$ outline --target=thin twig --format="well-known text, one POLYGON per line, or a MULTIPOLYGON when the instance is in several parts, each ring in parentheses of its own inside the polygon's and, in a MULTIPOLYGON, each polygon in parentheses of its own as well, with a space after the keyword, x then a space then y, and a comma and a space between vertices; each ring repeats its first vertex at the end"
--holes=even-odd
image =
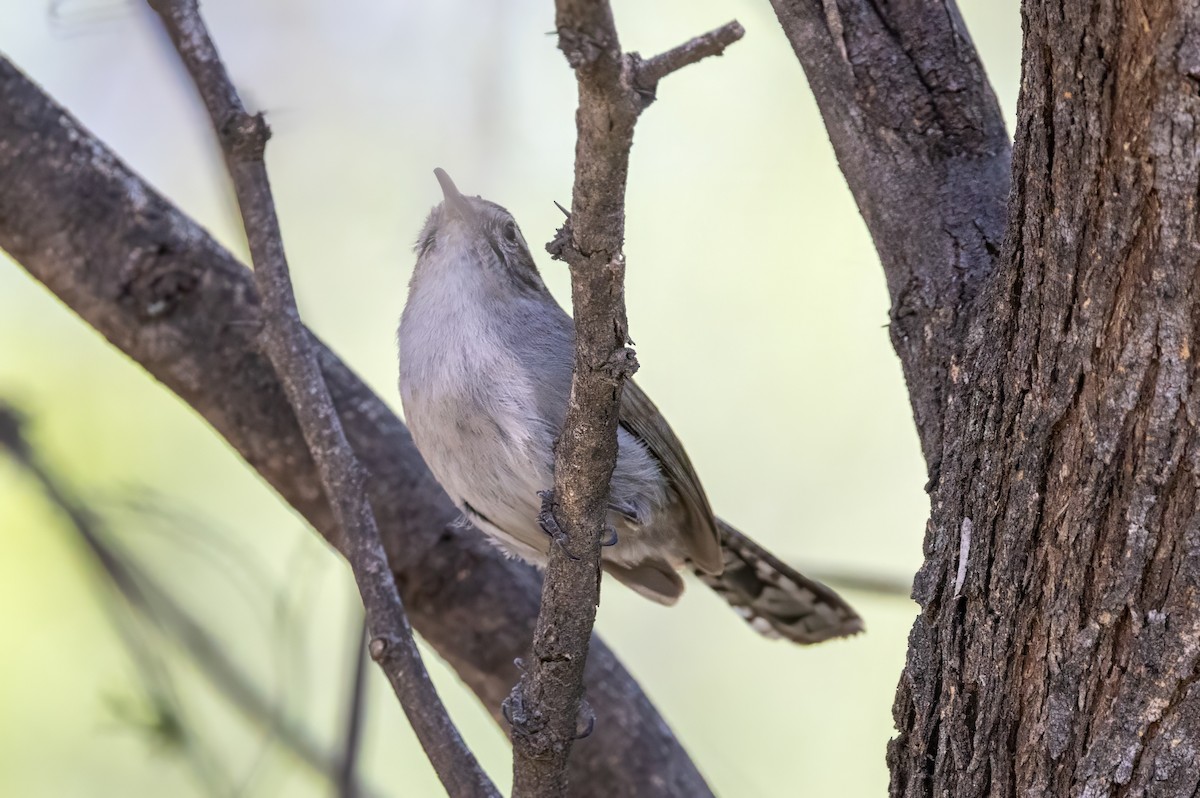
POLYGON ((269 131, 262 114, 251 115, 244 109, 193 0, 147 0, 160 17, 203 100, 220 141, 239 204, 263 307, 262 346, 276 371, 300 425, 343 536, 342 544, 362 597, 371 638, 369 650, 390 681, 413 728, 436 772, 451 796, 499 795, 452 723, 422 663, 364 491, 364 473, 346 439, 307 332, 299 318, 263 156, 269 131))
POLYGON ((364 699, 366 678, 367 648, 365 619, 363 619, 360 631, 356 638, 356 652, 347 712, 345 739, 336 785, 338 798, 355 798, 359 795, 356 774, 358 754, 361 746, 362 728, 366 713, 364 699))
POLYGON ((854 570, 825 569, 808 567, 805 573, 822 582, 839 589, 872 594, 880 597, 910 600, 912 588, 911 579, 891 575, 854 570))
POLYGON ((660 80, 673 72, 711 56, 721 56, 727 47, 744 37, 744 28, 735 20, 719 28, 696 37, 674 48, 643 62, 638 65, 637 76, 639 87, 652 93, 660 80))
POLYGON ((505 706, 513 726, 514 798, 566 795, 568 758, 574 739, 587 734, 593 721, 590 711, 578 718, 583 701, 583 676, 600 590, 600 549, 609 495, 609 484, 617 456, 617 430, 622 386, 637 364, 629 343, 623 289, 624 201, 632 136, 637 117, 653 98, 653 89, 661 77, 708 54, 716 54, 742 34, 736 22, 645 63, 635 55, 622 53, 608 0, 557 0, 558 45, 577 74, 579 93, 573 211, 547 249, 570 265, 576 337, 575 368, 565 424, 556 449, 554 489, 543 505, 567 537, 568 545, 551 547, 530 663, 505 706))

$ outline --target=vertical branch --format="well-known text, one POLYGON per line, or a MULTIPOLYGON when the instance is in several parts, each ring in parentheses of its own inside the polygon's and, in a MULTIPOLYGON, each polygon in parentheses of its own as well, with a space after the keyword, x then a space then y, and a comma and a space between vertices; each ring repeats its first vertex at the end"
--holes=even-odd
POLYGON ((622 52, 608 0, 558 0, 556 20, 560 47, 578 78, 577 143, 571 215, 547 249, 570 266, 576 337, 575 367, 565 424, 556 449, 554 489, 544 497, 543 519, 567 533, 568 545, 551 547, 530 664, 507 702, 514 748, 514 797, 565 795, 567 759, 578 730, 585 662, 599 598, 601 538, 606 521, 610 479, 616 462, 620 399, 624 381, 638 366, 628 340, 624 293, 624 200, 634 127, 640 112, 654 100, 658 81, 673 71, 709 55, 716 55, 744 34, 736 21, 648 61, 622 52))
POLYGON ((336 798, 357 798, 360 794, 356 773, 366 709, 364 701, 367 671, 367 630, 364 618, 358 623, 361 628, 355 638, 355 653, 349 698, 346 706, 347 714, 343 748, 336 781, 336 798))
POLYGON ((274 368, 303 433, 343 538, 342 547, 351 565, 364 605, 370 637, 369 652, 386 674, 436 772, 451 796, 499 795, 453 725, 421 661, 364 489, 365 474, 347 441, 308 334, 299 318, 263 156, 269 131, 262 115, 250 115, 244 108, 200 16, 196 0, 148 0, 152 8, 159 14, 204 102, 217 133, 238 200, 263 306, 262 346, 274 368))

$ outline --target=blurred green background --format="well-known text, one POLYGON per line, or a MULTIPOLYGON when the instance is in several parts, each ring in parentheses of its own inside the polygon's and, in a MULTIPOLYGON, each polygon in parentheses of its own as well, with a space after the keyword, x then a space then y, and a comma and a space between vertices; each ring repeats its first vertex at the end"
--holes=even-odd
MULTIPOLYGON (((748 32, 728 53, 669 78, 638 126, 628 194, 628 304, 641 367, 638 377, 686 442, 717 511, 785 558, 816 570, 859 570, 905 582, 918 565, 926 506, 923 469, 899 367, 886 335, 888 299, 876 256, 839 171, 802 73, 766 0, 615 2, 624 47, 652 54, 736 16, 748 32)), ((248 103, 266 112, 275 133, 267 154, 302 310, 309 324, 398 411, 394 333, 413 259, 409 246, 439 192, 431 170, 443 165, 463 188, 509 206, 531 242, 547 241, 561 217, 550 201, 570 202, 575 79, 555 48, 551 0, 396 2, 354 0, 208 0, 203 10, 248 103)), ((213 630, 231 656, 331 751, 338 745, 355 638, 353 589, 344 566, 189 409, 109 346, 15 265, 0 261, 0 393, 32 414, 31 438, 44 458, 112 520, 119 537, 213 630), (129 508, 152 497, 160 512, 129 508)), ((28 478, 0 456, 0 796, 202 795, 215 788, 228 794, 327 795, 330 789, 235 715, 180 658, 171 659, 187 722, 204 748, 201 769, 145 729, 141 680, 100 604, 89 560, 28 478)), ((677 608, 665 611, 614 585, 605 590, 598 628, 642 683, 720 795, 876 796, 885 792, 891 702, 915 605, 905 599, 849 594, 867 619, 867 635, 806 650, 759 638, 695 583, 677 608)), ((0 0, 0 48, 151 182, 240 254, 245 250, 209 129, 153 18, 132 0, 0 0)), ((390 795, 435 796, 441 791, 382 679, 371 670, 363 768, 390 795)), ((962 9, 1010 121, 1019 78, 1019 15, 1016 0, 961 0, 962 9)), ((435 678, 465 735, 501 787, 510 783, 507 740, 451 673, 434 660, 435 678)), ((542 273, 566 305, 566 268, 541 256, 542 273)))

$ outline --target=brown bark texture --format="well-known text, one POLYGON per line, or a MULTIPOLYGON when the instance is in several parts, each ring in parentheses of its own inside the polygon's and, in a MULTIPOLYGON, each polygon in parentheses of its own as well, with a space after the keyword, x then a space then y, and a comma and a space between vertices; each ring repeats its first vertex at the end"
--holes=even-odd
MULTIPOLYGON (((609 484, 617 458, 617 429, 624 380, 636 370, 637 362, 630 344, 624 298, 624 259, 625 196, 634 131, 639 114, 654 101, 659 80, 678 69, 722 51, 743 36, 743 28, 735 21, 647 61, 622 52, 609 0, 558 0, 556 18, 560 49, 577 75, 578 93, 576 158, 571 213, 547 250, 571 267, 572 306, 576 332, 574 371, 564 427, 555 447, 554 489, 544 497, 543 516, 566 537, 550 551, 529 665, 507 702, 514 753, 513 797, 522 798, 564 796, 570 784, 567 765, 579 727, 580 709, 588 717, 592 711, 584 700, 583 676, 600 593, 600 551, 609 505, 609 484)), ((594 718, 586 717, 584 727, 594 727, 594 718)))
MULTIPOLYGON (((145 183, 81 125, 7 61, 0 61, 0 247, 81 317, 197 411, 213 428, 336 548, 344 545, 304 440, 278 379, 257 341, 262 322, 260 304, 251 273, 195 223, 145 183)), ((392 569, 413 626, 453 668, 500 722, 500 704, 520 675, 514 661, 526 655, 537 612, 540 582, 533 569, 504 558, 475 532, 456 528, 456 511, 423 464, 403 424, 331 351, 314 339, 322 370, 351 446, 369 474, 366 486, 392 569)), ((575 746, 568 773, 575 795, 711 795, 701 775, 634 680, 600 641, 593 639, 584 680, 596 714, 595 733, 575 746)))
POLYGON ((1023 75, 1009 191, 994 102, 953 3, 930 0, 775 2, 781 22, 809 75, 852 189, 879 249, 893 301, 892 338, 903 363, 930 473, 931 516, 913 595, 921 605, 894 709, 898 733, 888 751, 892 796, 1194 796, 1200 789, 1200 523, 1198 399, 1192 349, 1200 319, 1200 254, 1196 204, 1200 178, 1200 9, 1186 0, 1113 3, 1096 0, 1024 0, 1023 75))
POLYGON ((600 595, 600 551, 609 502, 609 485, 617 457, 617 433, 620 399, 625 379, 636 370, 636 359, 626 345, 628 336, 624 296, 624 199, 630 149, 637 113, 621 84, 623 61, 608 0, 558 0, 555 13, 560 45, 577 74, 579 92, 575 176, 571 214, 559 238, 571 268, 572 306, 576 329, 574 370, 564 427, 555 444, 554 485, 542 512, 570 541, 552 547, 546 567, 541 606, 534 633, 530 665, 511 694, 514 798, 550 798, 567 795, 567 764, 580 727, 578 715, 592 711, 584 702, 582 676, 600 595))
POLYGON ((922 449, 932 474, 936 474, 941 455, 943 414, 948 392, 948 369, 970 315, 971 304, 992 269, 1003 239, 1011 148, 996 99, 953 0, 897 0, 887 3, 859 0, 772 0, 777 16, 809 80, 839 162, 878 251, 892 301, 890 334, 904 371, 922 449))
POLYGON ((1026 36, 1007 241, 957 368, 952 367, 940 478, 934 487, 925 564, 913 590, 922 607, 895 710, 900 736, 891 750, 894 795, 1192 796, 1200 786, 1200 704, 1195 682, 1200 650, 1199 402, 1192 348, 1200 318, 1196 203, 1200 171, 1200 22, 1195 2, 1028 1, 1023 5, 1026 36))

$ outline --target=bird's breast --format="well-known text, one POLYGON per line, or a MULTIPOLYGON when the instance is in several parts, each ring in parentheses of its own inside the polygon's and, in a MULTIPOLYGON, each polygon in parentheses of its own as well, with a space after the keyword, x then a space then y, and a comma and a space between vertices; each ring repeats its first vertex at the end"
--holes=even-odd
POLYGON ((553 434, 536 415, 535 386, 527 364, 485 325, 462 314, 437 335, 425 335, 418 320, 407 312, 400 329, 400 387, 404 412, 417 447, 437 480, 460 507, 468 504, 503 529, 527 525, 536 512, 537 492, 548 487, 552 478, 553 434))

